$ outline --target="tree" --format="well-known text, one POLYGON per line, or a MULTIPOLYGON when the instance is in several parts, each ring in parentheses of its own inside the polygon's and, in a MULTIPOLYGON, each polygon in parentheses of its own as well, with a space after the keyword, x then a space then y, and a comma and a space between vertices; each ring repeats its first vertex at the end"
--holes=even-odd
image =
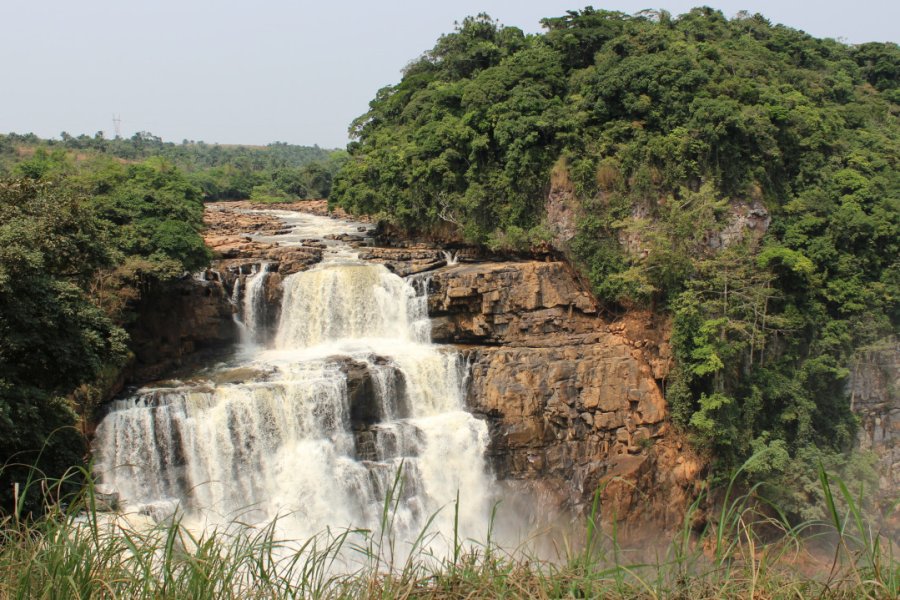
POLYGON ((89 299, 83 289, 94 270, 110 265, 111 256, 106 245, 103 227, 84 201, 53 185, 26 180, 0 181, 0 455, 7 464, 0 474, 0 502, 8 511, 11 480, 24 482, 28 472, 25 466, 34 464, 49 477, 59 476, 68 466, 79 463, 85 444, 75 429, 74 403, 68 397, 76 386, 96 379, 106 365, 120 363, 126 355, 125 334, 89 299))

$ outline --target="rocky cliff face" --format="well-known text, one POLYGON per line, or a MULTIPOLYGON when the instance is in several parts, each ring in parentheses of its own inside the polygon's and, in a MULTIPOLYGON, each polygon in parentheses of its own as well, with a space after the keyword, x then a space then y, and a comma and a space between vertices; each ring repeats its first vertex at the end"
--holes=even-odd
POLYGON ((151 291, 143 297, 136 307, 137 317, 129 331, 134 359, 127 377, 130 381, 141 382, 155 379, 198 360, 205 354, 215 354, 232 346, 238 336, 233 318, 232 308, 223 286, 217 282, 188 278, 151 291))
MULTIPOLYGON (((878 347, 861 354, 853 368, 849 385, 853 409, 860 418, 860 428, 858 432, 858 442, 860 449, 873 451, 878 458, 877 468, 879 476, 880 499, 888 505, 896 501, 897 492, 900 487, 900 340, 893 338, 884 340, 878 347)), ((895 526, 900 529, 900 522, 896 522, 895 526)), ((894 520, 899 519, 895 513, 894 520)))
POLYGON ((498 478, 517 488, 536 487, 545 509, 582 513, 589 509, 596 490, 601 489, 601 509, 607 522, 616 519, 628 529, 651 525, 673 527, 681 522, 686 506, 696 493, 701 464, 674 436, 668 424, 666 404, 660 388, 671 360, 666 328, 648 315, 634 316, 627 322, 611 323, 601 317, 591 296, 582 289, 565 262, 521 262, 466 264, 434 271, 429 284, 429 306, 435 322, 434 337, 439 341, 470 344, 467 350, 472 368, 468 397, 472 410, 485 416, 491 424, 491 454, 498 478))

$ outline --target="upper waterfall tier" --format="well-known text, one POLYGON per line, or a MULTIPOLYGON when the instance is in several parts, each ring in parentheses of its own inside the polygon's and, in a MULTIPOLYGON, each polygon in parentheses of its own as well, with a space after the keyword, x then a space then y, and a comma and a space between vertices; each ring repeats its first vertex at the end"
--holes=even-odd
POLYGON ((377 338, 424 343, 429 341, 429 327, 426 298, 419 296, 409 283, 391 273, 384 266, 359 263, 326 263, 312 270, 291 275, 284 282, 284 297, 282 303, 282 316, 275 339, 275 346, 280 349, 305 348, 331 342, 377 338))

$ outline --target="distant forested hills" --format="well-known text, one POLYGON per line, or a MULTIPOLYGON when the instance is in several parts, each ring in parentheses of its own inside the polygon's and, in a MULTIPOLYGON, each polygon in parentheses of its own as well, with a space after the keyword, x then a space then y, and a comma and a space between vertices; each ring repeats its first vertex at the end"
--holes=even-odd
POLYGON ((323 198, 329 195, 333 176, 347 156, 344 150, 328 150, 315 146, 302 146, 278 142, 262 146, 228 145, 210 144, 185 140, 179 144, 163 141, 149 132, 139 132, 128 138, 106 138, 101 131, 92 136, 82 135, 74 136, 62 131, 59 140, 44 140, 32 134, 0 134, 0 175, 21 173, 23 168, 31 169, 32 174, 43 175, 54 172, 65 172, 79 162, 102 162, 103 158, 127 162, 138 162, 152 157, 162 159, 185 172, 191 182, 199 187, 206 201, 253 198, 264 201, 287 200, 301 198, 323 198), (32 158, 28 167, 17 166, 26 158, 32 158))
POLYGON ((760 15, 741 14, 730 20, 714 9, 700 7, 678 17, 661 10, 630 15, 588 8, 543 20, 544 33, 531 36, 481 15, 467 19, 404 69, 401 82, 378 90, 367 111, 351 126, 350 158, 336 177, 331 202, 353 212, 373 214, 410 231, 453 229, 467 240, 498 249, 523 250, 551 243, 580 269, 611 313, 645 307, 672 319, 675 368, 664 386, 675 423, 713 457, 719 474, 757 457, 744 468, 752 480, 767 482, 784 503, 802 513, 817 465, 848 467, 862 480, 871 475, 861 455, 847 459, 857 427, 848 396, 849 367, 861 353, 896 335, 900 312, 900 48, 891 42, 849 45, 772 23, 760 15), (574 235, 564 235, 546 210, 551 192, 568 203, 574 216, 574 235), (760 220, 753 232, 741 224, 752 211, 760 220))

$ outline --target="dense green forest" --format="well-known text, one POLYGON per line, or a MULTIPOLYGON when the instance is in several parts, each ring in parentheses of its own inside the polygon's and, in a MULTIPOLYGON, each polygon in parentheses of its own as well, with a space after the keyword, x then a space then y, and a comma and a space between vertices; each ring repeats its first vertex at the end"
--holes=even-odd
POLYGON ((725 473, 756 453, 747 471, 753 479, 771 484, 774 496, 798 513, 808 504, 817 464, 851 467, 851 476, 866 479, 865 459, 846 459, 856 431, 847 390, 848 369, 858 352, 896 333, 900 312, 900 174, 899 169, 900 47, 891 43, 844 44, 771 23, 759 15, 741 14, 730 20, 714 9, 699 8, 677 17, 660 10, 630 15, 587 8, 544 20, 545 33, 531 36, 481 15, 466 19, 405 69, 400 83, 381 89, 351 128, 350 158, 335 179, 331 202, 353 212, 375 214, 407 230, 452 228, 469 240, 497 249, 523 250, 551 241, 580 268, 610 312, 641 306, 672 316, 676 368, 664 387, 674 419, 716 462, 715 473, 725 473), (555 239, 544 209, 552 181, 568 190, 575 204, 578 231, 572 240, 555 239), (730 231, 741 206, 760 208, 771 222, 764 236, 730 231))
POLYGON ((126 330, 134 303, 149 286, 160 285, 206 265, 211 255, 201 237, 203 207, 201 189, 189 182, 185 174, 159 157, 126 164, 101 155, 81 162, 68 161, 65 154, 39 151, 16 164, 10 177, 0 179, 0 454, 8 464, 0 471, 0 500, 6 501, 11 493, 11 481, 25 482, 33 464, 51 478, 83 460, 85 448, 81 434, 74 428, 77 412, 87 412, 103 395, 129 357, 126 330))
POLYGON ((74 136, 62 131, 59 140, 43 140, 32 134, 0 134, 0 176, 14 174, 23 154, 36 153, 43 161, 34 161, 33 169, 64 170, 67 162, 72 163, 101 156, 127 162, 141 161, 153 157, 161 158, 185 172, 189 181, 200 188, 206 201, 253 198, 262 201, 290 200, 300 198, 323 198, 329 195, 333 176, 346 158, 346 152, 277 142, 264 146, 220 145, 185 140, 179 144, 164 141, 148 132, 139 132, 128 138, 107 139, 101 131, 92 136, 84 135, 74 136))

